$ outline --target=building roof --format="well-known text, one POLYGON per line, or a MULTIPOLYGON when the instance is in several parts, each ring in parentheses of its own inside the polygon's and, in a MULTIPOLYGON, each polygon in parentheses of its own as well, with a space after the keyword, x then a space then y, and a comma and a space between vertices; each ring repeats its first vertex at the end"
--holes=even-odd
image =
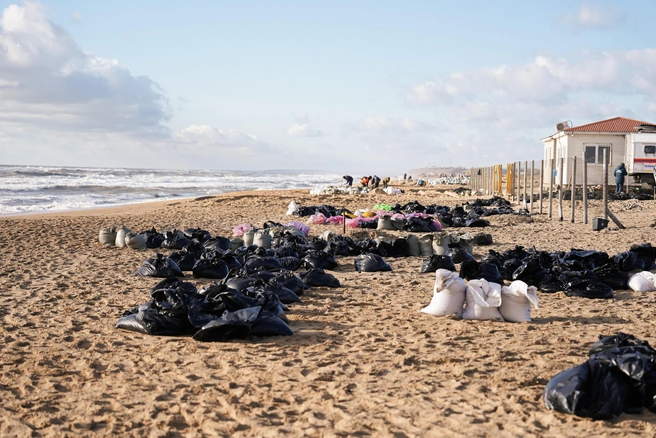
POLYGON ((636 132, 638 125, 654 125, 653 123, 645 122, 637 120, 620 117, 616 117, 614 118, 564 129, 565 132, 584 132, 607 133, 629 133, 636 132))

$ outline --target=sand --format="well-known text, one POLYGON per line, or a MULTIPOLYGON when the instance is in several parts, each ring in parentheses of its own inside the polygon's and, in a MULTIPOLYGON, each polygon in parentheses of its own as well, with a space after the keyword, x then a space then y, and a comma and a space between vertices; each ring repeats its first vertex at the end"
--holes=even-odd
MULTIPOLYGON (((234 226, 248 222, 261 227, 266 220, 285 222, 299 219, 285 215, 290 200, 302 205, 332 205, 351 209, 370 208, 379 202, 455 205, 468 199, 431 188, 409 188, 404 195, 312 196, 306 191, 274 191, 240 192, 209 197, 76 212, 0 218, 2 253, 0 260, 0 435, 5 436, 374 436, 378 437, 481 436, 654 436, 656 416, 645 409, 641 415, 624 414, 614 421, 597 421, 546 410, 540 400, 545 383, 557 373, 587 360, 587 348, 602 334, 629 333, 656 345, 653 333, 655 294, 617 290, 612 300, 593 300, 540 293, 540 309, 532 312, 534 322, 518 324, 437 317, 418 312, 431 300, 435 274, 419 274, 421 257, 387 259, 393 272, 356 273, 352 257, 341 257, 335 275, 344 286, 338 289, 312 288, 287 312, 295 335, 205 344, 188 337, 154 337, 114 328, 121 312, 147 300, 149 290, 159 280, 132 275, 155 250, 140 251, 99 245, 99 229, 124 224, 133 230, 201 227, 216 235, 230 237, 234 226)), ((576 223, 555 220, 535 214, 532 220, 507 216, 491 217, 493 246, 473 248, 475 255, 483 255, 489 248, 501 251, 522 245, 545 250, 594 249, 616 254, 636 243, 655 242, 656 201, 616 201, 610 206, 627 228, 621 231, 614 225, 596 233, 577 216, 576 223)), ((341 226, 311 225, 310 237, 329 229, 341 233, 341 226)), ((599 201, 590 206, 589 218, 600 215, 599 201)), ((189 278, 199 287, 212 281, 189 278)), ((569 205, 566 201, 565 218, 569 219, 569 205)))

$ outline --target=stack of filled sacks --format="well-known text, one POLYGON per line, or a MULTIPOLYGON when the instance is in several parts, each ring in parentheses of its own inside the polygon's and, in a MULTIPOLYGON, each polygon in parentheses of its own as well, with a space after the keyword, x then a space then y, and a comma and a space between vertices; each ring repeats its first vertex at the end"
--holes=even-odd
POLYGON ((437 269, 436 274, 436 280, 432 299, 429 305, 421 310, 421 312, 438 316, 454 315, 465 319, 480 320, 491 320, 515 322, 524 322, 531 321, 530 311, 531 305, 537 309, 539 300, 536 287, 528 285, 522 281, 515 281, 508 285, 491 282, 484 279, 475 279, 467 282, 456 272, 445 269, 437 269))

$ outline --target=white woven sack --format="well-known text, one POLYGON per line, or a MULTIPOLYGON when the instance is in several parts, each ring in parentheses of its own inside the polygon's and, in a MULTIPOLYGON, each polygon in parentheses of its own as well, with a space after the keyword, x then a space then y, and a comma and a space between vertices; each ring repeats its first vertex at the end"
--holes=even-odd
POLYGON ((421 256, 421 250, 419 240, 416 235, 410 234, 405 237, 408 243, 409 249, 409 255, 414 257, 418 257, 421 256))
POLYGON ((451 235, 446 232, 438 232, 433 234, 432 246, 433 248, 433 253, 439 255, 446 255, 449 250, 449 244, 451 241, 451 235))
POLYGON ((104 228, 100 230, 99 235, 99 243, 106 245, 111 246, 115 245, 116 237, 116 229, 113 227, 109 228, 104 228))
POLYGON ((628 282, 628 285, 633 291, 642 292, 656 291, 656 275, 648 271, 643 271, 632 275, 628 282))
POLYGON ((430 303, 427 307, 420 309, 421 312, 433 315, 440 316, 451 315, 462 316, 465 297, 466 284, 457 272, 453 272, 442 268, 436 270, 436 280, 432 298, 430 303))
POLYGON ((321 239, 325 241, 329 241, 331 238, 332 237, 336 235, 336 233, 335 233, 330 230, 326 230, 318 237, 321 239))
POLYGON ((244 239, 238 236, 233 238, 230 241, 230 250, 236 250, 241 247, 244 246, 244 239))
POLYGON ((463 319, 480 320, 493 320, 504 321, 503 317, 499 311, 499 307, 501 304, 501 285, 496 283, 490 282, 484 279, 477 279, 468 281, 466 292, 466 302, 463 314, 463 319))
POLYGON ((115 246, 120 247, 125 247, 126 245, 125 239, 127 234, 127 233, 131 231, 123 225, 120 225, 118 229, 117 229, 115 241, 115 246))
POLYGON ((127 232, 124 240, 126 246, 132 249, 147 249, 147 239, 145 234, 140 234, 132 232, 127 232))
POLYGON ((254 233, 253 243, 263 248, 267 249, 271 247, 271 242, 272 238, 268 231, 269 230, 259 230, 254 233))
POLYGON ((420 256, 425 257, 429 256, 433 254, 433 248, 432 244, 433 238, 433 234, 425 234, 419 237, 420 256))
POLYGON ((392 223, 391 216, 389 215, 382 215, 378 218, 377 225, 377 230, 394 230, 396 229, 392 223))
POLYGON ((531 318, 530 313, 531 305, 537 310, 539 299, 537 295, 537 288, 534 286, 529 286, 524 282, 520 280, 515 280, 508 286, 502 286, 501 291, 502 301, 499 307, 499 311, 505 320, 512 322, 530 322, 531 318))
POLYGON ((286 213, 286 215, 292 215, 299 210, 299 208, 295 201, 291 201, 289 205, 288 204, 288 209, 286 213))
POLYGON ((243 236, 244 242, 244 246, 248 247, 248 246, 252 245, 254 240, 255 230, 253 229, 249 229, 251 230, 246 231, 243 236))

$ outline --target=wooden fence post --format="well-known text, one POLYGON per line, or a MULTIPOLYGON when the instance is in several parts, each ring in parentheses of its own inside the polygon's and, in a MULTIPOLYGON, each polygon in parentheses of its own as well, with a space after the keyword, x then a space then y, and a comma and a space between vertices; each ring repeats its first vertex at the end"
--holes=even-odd
POLYGON ((573 158, 572 168, 571 203, 571 222, 574 223, 575 219, 575 214, 576 198, 575 194, 576 190, 576 176, 577 158, 575 155, 573 158))
POLYGON ((587 163, 584 156, 582 161, 583 171, 582 197, 583 207, 583 223, 586 224, 588 223, 588 200, 587 173, 587 163))
POLYGON ((543 188, 544 180, 544 158, 540 163, 540 172, 539 193, 539 214, 543 214, 543 192, 544 186, 543 188))

